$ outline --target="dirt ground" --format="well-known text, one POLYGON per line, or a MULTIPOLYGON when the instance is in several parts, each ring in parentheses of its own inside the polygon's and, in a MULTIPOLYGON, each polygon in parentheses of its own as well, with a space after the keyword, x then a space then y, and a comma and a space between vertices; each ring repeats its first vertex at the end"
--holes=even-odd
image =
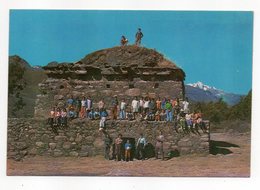
POLYGON ((189 177, 193 176, 216 177, 250 177, 250 133, 213 133, 211 136, 211 154, 205 157, 193 155, 176 157, 163 161, 152 158, 144 161, 138 160, 127 162, 122 161, 118 162, 111 160, 109 161, 100 156, 95 157, 77 158, 68 158, 70 157, 56 158, 39 156, 26 158, 21 161, 7 160, 7 175, 14 176, 60 176, 176 176, 189 177))

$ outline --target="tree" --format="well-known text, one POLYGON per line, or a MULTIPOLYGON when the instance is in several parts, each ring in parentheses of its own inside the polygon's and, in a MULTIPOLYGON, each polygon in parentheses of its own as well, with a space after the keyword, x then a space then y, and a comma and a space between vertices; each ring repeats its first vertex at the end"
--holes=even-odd
POLYGON ((8 89, 8 99, 9 97, 8 105, 9 113, 10 113, 15 116, 16 116, 16 112, 22 109, 25 105, 25 104, 22 97, 21 96, 21 91, 25 88, 26 84, 24 77, 25 69, 26 68, 22 66, 18 63, 12 63, 10 64, 9 65, 9 70, 8 89))
POLYGON ((234 119, 238 119, 251 121, 251 113, 252 95, 252 91, 250 90, 248 94, 240 100, 240 102, 231 108, 230 112, 229 117, 230 120, 234 119))

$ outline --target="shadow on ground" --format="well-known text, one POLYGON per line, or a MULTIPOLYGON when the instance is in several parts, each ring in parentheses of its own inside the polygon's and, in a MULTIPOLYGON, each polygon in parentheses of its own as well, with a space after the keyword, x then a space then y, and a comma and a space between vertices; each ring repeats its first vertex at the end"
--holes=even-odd
POLYGON ((227 148, 235 147, 239 147, 238 145, 222 141, 217 141, 211 140, 210 143, 210 154, 217 155, 217 154, 221 154, 225 155, 233 153, 232 151, 227 148))

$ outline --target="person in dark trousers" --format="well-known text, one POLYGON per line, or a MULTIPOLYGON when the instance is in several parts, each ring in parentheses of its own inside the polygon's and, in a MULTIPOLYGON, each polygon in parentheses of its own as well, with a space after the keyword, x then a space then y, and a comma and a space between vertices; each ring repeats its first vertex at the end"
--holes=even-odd
POLYGON ((139 138, 137 142, 137 156, 138 158, 143 160, 145 159, 144 150, 145 146, 147 143, 145 138, 142 133, 141 133, 139 138))
POLYGON ((110 150, 112 142, 112 140, 110 136, 108 135, 110 134, 105 133, 104 142, 104 152, 105 156, 104 154, 105 159, 109 160, 110 159, 109 154, 110 154, 110 150))
POLYGON ((160 131, 160 135, 156 138, 155 153, 156 159, 158 159, 158 155, 160 152, 162 160, 164 160, 164 154, 163 147, 164 137, 162 131, 160 131))
POLYGON ((121 160, 122 152, 122 143, 123 139, 122 141, 122 135, 120 134, 119 133, 118 138, 115 139, 115 157, 116 161, 120 161, 121 160))
POLYGON ((135 39, 135 45, 140 46, 141 42, 141 40, 143 37, 143 33, 141 32, 141 28, 138 28, 138 30, 135 36, 136 41, 135 39))

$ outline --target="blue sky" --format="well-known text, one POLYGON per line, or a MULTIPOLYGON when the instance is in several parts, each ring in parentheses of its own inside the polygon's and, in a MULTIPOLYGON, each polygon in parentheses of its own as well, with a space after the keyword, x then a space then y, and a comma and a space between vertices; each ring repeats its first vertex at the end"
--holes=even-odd
POLYGON ((162 53, 167 58, 174 62, 185 71, 186 75, 185 83, 193 83, 199 81, 211 86, 230 92, 242 94, 246 94, 252 87, 252 54, 253 12, 220 12, 206 11, 202 12, 196 11, 82 11, 76 10, 70 11, 52 10, 10 10, 10 32, 9 55, 19 55, 32 65, 45 65, 51 61, 66 62, 73 62, 79 60, 88 54, 94 51, 119 45, 121 35, 125 35, 129 39, 130 43, 134 43, 134 36, 138 27, 141 27, 144 35, 142 42, 143 46, 154 49, 162 53))

